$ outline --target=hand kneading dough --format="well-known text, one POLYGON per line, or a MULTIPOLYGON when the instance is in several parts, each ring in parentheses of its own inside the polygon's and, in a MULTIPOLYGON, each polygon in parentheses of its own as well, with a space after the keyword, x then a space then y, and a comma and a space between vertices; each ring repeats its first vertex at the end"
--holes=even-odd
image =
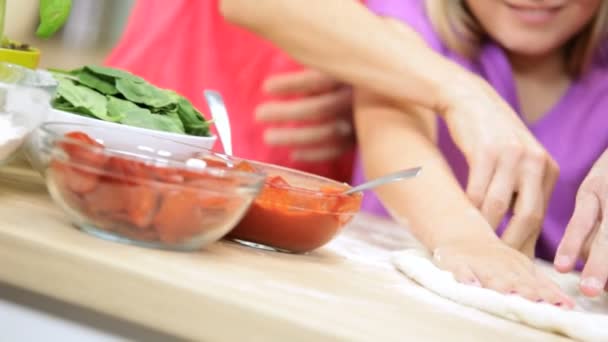
MULTIPOLYGON (((458 283, 450 273, 439 269, 432 262, 429 255, 421 251, 413 249, 394 253, 392 261, 400 271, 419 284, 438 295, 463 305, 471 307, 543 330, 560 333, 573 338, 585 341, 608 341, 608 315, 585 311, 590 307, 590 300, 582 297, 577 291, 576 286, 563 286, 563 290, 577 300, 577 307, 573 310, 568 310, 544 303, 535 303, 515 295, 506 295, 490 290, 458 283)), ((600 309, 592 310, 608 312, 607 301, 603 297, 603 302, 595 301, 601 305, 600 309)))

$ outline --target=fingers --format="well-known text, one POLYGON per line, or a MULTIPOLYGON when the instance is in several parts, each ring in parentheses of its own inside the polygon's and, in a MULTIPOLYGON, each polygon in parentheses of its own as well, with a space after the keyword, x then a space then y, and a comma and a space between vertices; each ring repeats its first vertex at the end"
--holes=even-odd
POLYGON ((584 260, 586 260, 589 258, 591 249, 592 249, 593 243, 599 230, 601 221, 598 220, 594 225, 594 227, 585 240, 581 251, 578 256, 584 260))
POLYGON ((352 124, 346 120, 336 120, 312 126, 300 127, 284 127, 270 128, 265 131, 264 137, 266 144, 277 146, 295 146, 316 145, 327 142, 352 140, 353 132, 352 124))
POLYGON ((346 151, 352 147, 352 143, 339 146, 334 146, 315 148, 300 149, 296 150, 291 153, 291 159, 295 161, 306 162, 320 162, 334 160, 342 156, 346 151))
POLYGON ((447 270, 451 272, 454 276, 455 280, 463 284, 474 286, 481 287, 482 285, 480 281, 475 274, 471 268, 466 264, 443 259, 437 251, 435 251, 433 259, 434 263, 439 267, 447 270))
POLYGON ((476 270, 475 272, 483 287, 505 294, 517 295, 535 302, 543 302, 558 306, 573 307, 573 301, 568 296, 564 294, 556 284, 541 273, 537 274, 535 268, 526 269, 519 266, 511 268, 508 272, 498 275, 495 270, 490 269, 480 270, 476 270))
POLYGON ((352 89, 345 87, 334 91, 325 93, 318 95, 306 97, 294 100, 267 102, 257 107, 255 115, 257 120, 269 122, 303 121, 316 121, 341 116, 349 113, 352 106, 352 89))
POLYGON ((558 285, 545 274, 537 267, 535 265, 535 276, 537 280, 540 284, 541 297, 546 298, 550 298, 548 302, 558 306, 562 306, 568 308, 573 308, 575 305, 575 301, 570 297, 563 292, 558 285))
POLYGON ((544 194, 542 186, 545 172, 544 159, 528 158, 521 165, 522 169, 519 181, 519 187, 517 199, 514 209, 514 214, 507 228, 503 234, 502 239, 508 245, 520 251, 528 239, 540 231, 545 211, 545 203, 544 194))
MULTIPOLYGON (((551 158, 549 161, 549 166, 547 169, 543 178, 543 196, 544 201, 543 208, 547 209, 550 201, 553 189, 556 183, 559 176, 559 168, 555 162, 551 158)), ((541 230, 533 233, 524 244, 521 250, 523 254, 532 259, 535 258, 535 249, 538 238, 540 236, 541 230)))
POLYGON ((457 281, 466 284, 479 286, 505 294, 517 295, 536 302, 544 302, 565 307, 573 307, 573 301, 554 282, 541 272, 537 268, 531 261, 520 253, 499 242, 497 246, 490 244, 479 250, 470 245, 460 246, 451 246, 443 249, 437 248, 433 253, 433 261, 439 267, 451 272, 457 281))
POLYGON ((315 94, 329 91, 337 87, 341 84, 334 79, 318 71, 310 69, 306 69, 306 70, 276 75, 269 78, 265 81, 263 87, 265 91, 271 95, 276 96, 305 95, 315 94))
POLYGON ((513 153, 507 153, 500 157, 499 161, 481 208, 481 212, 493 228, 497 228, 509 208, 511 199, 513 195, 516 182, 517 173, 516 171, 521 152, 515 152, 513 153))
POLYGON ((482 205, 491 180, 494 173, 497 158, 493 154, 483 155, 476 158, 471 162, 470 171, 466 192, 468 197, 475 207, 480 208, 482 205))
POLYGON ((604 213, 601 224, 593 243, 590 254, 582 273, 580 287, 582 293, 587 296, 594 297, 600 295, 607 284, 608 276, 608 267, 606 263, 608 259, 608 212, 604 210, 604 213))
POLYGON ((530 236, 521 249, 521 252, 527 257, 531 259, 535 259, 535 249, 538 238, 540 234, 540 232, 538 232, 538 233, 531 236, 530 236))
POLYGON ((473 286, 482 287, 482 284, 472 270, 468 267, 464 265, 458 265, 460 266, 455 266, 452 270, 455 279, 460 283, 473 286))
POLYGON ((351 119, 352 99, 352 90, 342 85, 321 73, 311 70, 306 71, 280 75, 271 78, 264 84, 267 91, 276 96, 301 96, 301 98, 279 101, 267 102, 257 107, 255 115, 258 120, 273 123, 305 123, 296 127, 273 127, 265 130, 264 139, 267 144, 275 146, 282 146, 301 147, 291 153, 292 160, 314 162, 332 160, 342 155, 354 142, 354 132, 351 119))
POLYGON ((544 198, 544 208, 547 209, 556 184, 559 177, 560 171, 557 162, 550 157, 547 161, 547 165, 543 179, 542 189, 544 198))
POLYGON ((561 272, 569 272, 574 268, 578 257, 585 242, 588 236, 593 229, 600 213, 600 201, 594 193, 582 190, 577 195, 575 207, 573 215, 568 224, 563 238, 558 248, 554 262, 556 269, 561 272))
POLYGON ((334 160, 341 156, 354 145, 354 135, 352 124, 345 120, 336 120, 331 122, 314 126, 290 128, 270 128, 266 130, 264 138, 267 144, 277 146, 286 146, 297 147, 291 154, 291 159, 295 161, 308 162, 318 162, 334 160))

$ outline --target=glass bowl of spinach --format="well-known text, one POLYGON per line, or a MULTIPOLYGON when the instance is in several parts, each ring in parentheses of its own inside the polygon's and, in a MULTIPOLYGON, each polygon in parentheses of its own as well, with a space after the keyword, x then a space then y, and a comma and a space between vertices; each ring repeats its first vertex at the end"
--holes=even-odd
POLYGON ((150 134, 164 138, 168 138, 208 149, 212 148, 216 140, 209 130, 211 121, 207 120, 192 104, 189 100, 173 91, 156 87, 142 78, 120 69, 91 65, 69 71, 51 70, 58 83, 57 91, 51 103, 53 108, 47 121, 53 121, 95 125, 119 130, 150 134))

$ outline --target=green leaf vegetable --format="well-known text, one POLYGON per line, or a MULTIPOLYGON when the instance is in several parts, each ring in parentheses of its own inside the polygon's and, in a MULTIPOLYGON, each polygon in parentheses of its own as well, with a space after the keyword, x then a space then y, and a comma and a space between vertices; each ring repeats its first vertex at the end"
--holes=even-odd
POLYGON ((60 84, 51 105, 56 109, 102 120, 138 127, 168 132, 200 136, 209 136, 209 123, 202 115, 186 98, 172 91, 156 87, 137 76, 122 70, 98 66, 85 66, 85 67, 68 71, 51 70, 60 84))
POLYGON ((69 16, 72 4, 72 0, 40 0, 39 10, 40 24, 36 32, 36 35, 43 38, 47 38, 51 36, 64 25, 69 16))
POLYGON ((186 130, 189 134, 196 135, 209 135, 209 122, 205 120, 189 101, 185 98, 180 96, 177 98, 178 108, 177 114, 178 114, 186 130))
POLYGON ((167 115, 152 114, 148 111, 147 113, 138 111, 134 111, 129 114, 126 117, 123 121, 124 124, 133 126, 176 133, 184 133, 184 128, 179 118, 167 115))
POLYGON ((81 70, 76 75, 78 82, 90 88, 98 91, 103 94, 108 95, 115 95, 119 93, 119 92, 111 80, 107 80, 99 77, 87 70, 81 70))
POLYGON ((54 98, 52 101, 52 106, 56 109, 64 111, 72 112, 76 111, 76 108, 69 102, 63 98, 61 97, 57 97, 59 98, 54 98))
POLYGON ((134 103, 111 96, 108 96, 108 112, 114 116, 121 116, 121 123, 132 126, 151 129, 171 132, 185 134, 184 126, 178 117, 167 115, 154 114, 147 109, 141 108, 134 103))
POLYGON ((107 100, 105 96, 91 89, 74 83, 73 81, 66 78, 59 79, 59 83, 57 92, 64 100, 72 105, 76 110, 97 118, 107 121, 118 122, 119 118, 108 115, 107 106, 107 100))
POLYGON ((161 108, 166 107, 172 104, 173 99, 164 91, 149 84, 142 79, 121 78, 116 80, 116 88, 124 97, 133 102, 148 106, 152 108, 161 108))

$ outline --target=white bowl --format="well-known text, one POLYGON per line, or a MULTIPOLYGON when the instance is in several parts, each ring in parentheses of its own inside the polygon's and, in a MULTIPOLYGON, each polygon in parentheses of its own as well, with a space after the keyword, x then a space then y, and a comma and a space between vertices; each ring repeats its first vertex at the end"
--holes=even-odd
POLYGON ((124 125, 91 118, 59 110, 52 108, 49 113, 45 122, 58 122, 91 125, 95 125, 104 128, 116 129, 117 134, 123 134, 127 135, 131 132, 142 133, 151 136, 157 136, 164 139, 168 139, 211 150, 217 140, 216 136, 202 137, 154 130, 149 129, 124 125))
MULTIPOLYGON (((207 137, 202 137, 179 134, 123 125, 90 118, 67 112, 51 109, 47 117, 46 123, 56 122, 59 123, 72 124, 69 131, 80 131, 87 133, 88 127, 92 126, 102 128, 106 132, 112 135, 106 137, 98 135, 95 137, 101 140, 111 140, 116 148, 121 148, 124 150, 130 150, 136 147, 140 146, 152 148, 158 151, 165 151, 169 154, 174 155, 178 155, 184 153, 191 153, 198 150, 211 150, 217 138, 215 136, 207 137), (188 151, 184 151, 184 146, 189 146, 188 151), (175 144, 167 143, 174 140, 175 144), (136 142, 132 137, 137 136, 136 142)), ((25 153, 32 167, 42 173, 47 162, 44 158, 44 154, 40 153, 45 138, 44 133, 37 129, 32 132, 26 142, 25 147, 25 153)), ((69 133, 67 129, 65 132, 57 132, 61 134, 69 133)))

